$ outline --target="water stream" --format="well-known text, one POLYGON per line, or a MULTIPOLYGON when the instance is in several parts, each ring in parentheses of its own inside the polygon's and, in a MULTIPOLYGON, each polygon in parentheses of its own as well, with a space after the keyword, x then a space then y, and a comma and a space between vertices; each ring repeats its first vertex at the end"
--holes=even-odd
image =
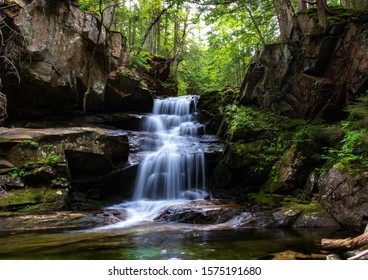
POLYGON ((151 220, 166 206, 181 203, 186 200, 202 199, 205 195, 205 163, 204 154, 198 137, 205 132, 204 126, 197 122, 197 96, 183 96, 155 100, 152 113, 144 118, 142 125, 142 129, 145 135, 141 148, 147 153, 139 167, 132 201, 112 206, 110 208, 125 210, 128 215, 127 220, 104 228, 105 229, 128 227, 135 225, 143 221, 151 220))
MULTIPOLYGON (((140 165, 136 180, 135 192, 131 201, 108 207, 127 213, 127 219, 112 225, 92 230, 71 231, 71 230, 7 232, 0 232, 1 249, 0 259, 200 259, 272 259, 280 252, 288 252, 292 251, 302 254, 306 254, 306 258, 316 258, 308 254, 320 253, 319 242, 321 238, 344 235, 334 230, 318 229, 274 229, 262 230, 237 228, 228 223, 213 225, 190 224, 174 222, 154 222, 154 218, 167 207, 181 203, 201 199, 206 195, 204 148, 200 140, 207 139, 204 127, 196 121, 197 96, 186 96, 173 98, 155 100, 153 112, 144 118, 142 125, 142 151, 144 158, 140 165)), ((317 254, 317 259, 325 256, 317 254)))

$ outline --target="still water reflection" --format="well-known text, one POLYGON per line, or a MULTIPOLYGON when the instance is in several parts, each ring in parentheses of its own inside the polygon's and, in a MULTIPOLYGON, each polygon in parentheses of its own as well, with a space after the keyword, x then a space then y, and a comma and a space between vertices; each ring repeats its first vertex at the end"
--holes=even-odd
POLYGON ((275 253, 289 250, 305 254, 320 253, 319 243, 321 238, 334 238, 343 237, 345 233, 314 229, 292 230, 269 229, 265 230, 239 230, 231 228, 213 228, 175 224, 167 224, 148 222, 139 226, 126 229, 117 229, 109 231, 37 232, 17 232, 0 234, 0 259, 31 259, 96 260, 109 259, 140 260, 181 259, 185 260, 200 259, 229 259, 233 260, 246 259, 272 259, 275 253))

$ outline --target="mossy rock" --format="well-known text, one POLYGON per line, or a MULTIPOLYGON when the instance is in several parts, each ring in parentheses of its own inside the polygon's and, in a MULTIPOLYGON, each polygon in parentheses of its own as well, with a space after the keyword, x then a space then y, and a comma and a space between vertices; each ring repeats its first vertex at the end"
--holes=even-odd
POLYGON ((300 228, 339 228, 341 227, 332 217, 321 205, 317 200, 313 199, 309 204, 303 204, 293 203, 289 204, 289 207, 300 210, 302 214, 298 218, 293 225, 293 227, 300 228))
POLYGON ((36 188, 23 188, 25 189, 12 190, 7 192, 6 196, 0 197, 0 209, 11 211, 28 211, 32 212, 36 209, 40 211, 43 210, 59 210, 67 208, 68 189, 36 188))

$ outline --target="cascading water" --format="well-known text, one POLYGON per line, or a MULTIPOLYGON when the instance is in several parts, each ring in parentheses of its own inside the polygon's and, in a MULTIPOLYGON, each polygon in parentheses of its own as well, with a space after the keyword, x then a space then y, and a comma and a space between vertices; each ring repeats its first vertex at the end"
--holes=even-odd
MULTIPOLYGON (((205 162, 198 136, 204 133, 204 127, 196 121, 198 96, 184 96, 164 99, 158 99, 154 100, 153 112, 143 120, 142 129, 145 135, 142 147, 147 153, 138 170, 133 198, 131 202, 121 204, 119 207, 124 208, 128 215, 128 220, 109 227, 123 227, 130 226, 142 221, 153 219, 164 206, 174 204, 187 199, 200 199, 205 195, 205 162)), ((113 208, 117 208, 116 204, 113 208)))

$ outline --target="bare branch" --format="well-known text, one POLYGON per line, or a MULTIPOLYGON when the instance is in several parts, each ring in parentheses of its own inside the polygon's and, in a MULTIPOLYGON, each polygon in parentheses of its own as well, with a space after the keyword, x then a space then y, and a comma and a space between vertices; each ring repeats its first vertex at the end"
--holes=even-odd
POLYGON ((363 251, 352 257, 348 258, 348 260, 357 260, 361 258, 366 255, 368 255, 368 249, 364 251, 363 251))
POLYGON ((19 84, 21 81, 21 79, 18 71, 16 67, 12 61, 5 56, 0 56, 0 59, 4 59, 3 60, 8 67, 10 68, 7 74, 5 75, 15 75, 17 77, 18 81, 19 84))

